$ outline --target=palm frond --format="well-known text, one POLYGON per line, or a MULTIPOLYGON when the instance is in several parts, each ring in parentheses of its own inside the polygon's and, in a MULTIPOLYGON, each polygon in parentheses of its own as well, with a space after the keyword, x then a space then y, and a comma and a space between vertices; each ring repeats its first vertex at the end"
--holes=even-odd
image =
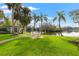
POLYGON ((58 17, 54 17, 53 22, 55 22, 57 18, 58 17))
POLYGON ((63 14, 61 17, 62 18, 65 23, 66 21, 66 20, 63 14))
POLYGON ((48 19, 47 15, 44 15, 44 19, 47 23, 48 19))
POLYGON ((37 16, 36 23, 41 19, 39 18, 41 17, 37 16))

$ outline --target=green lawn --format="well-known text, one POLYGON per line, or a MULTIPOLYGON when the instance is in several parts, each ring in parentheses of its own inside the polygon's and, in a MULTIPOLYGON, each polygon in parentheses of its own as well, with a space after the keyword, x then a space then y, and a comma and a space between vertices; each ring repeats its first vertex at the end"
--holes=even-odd
POLYGON ((10 34, 0 34, 0 41, 7 39, 13 38, 17 36, 13 36, 10 34))
POLYGON ((76 56, 79 55, 79 51, 78 47, 73 44, 68 42, 69 40, 73 40, 77 38, 71 37, 67 37, 53 36, 48 36, 44 38, 33 39, 28 37, 22 37, 15 40, 13 40, 2 45, 0 45, 0 55, 3 56, 8 56, 6 55, 11 56, 74 56, 72 55, 76 56))

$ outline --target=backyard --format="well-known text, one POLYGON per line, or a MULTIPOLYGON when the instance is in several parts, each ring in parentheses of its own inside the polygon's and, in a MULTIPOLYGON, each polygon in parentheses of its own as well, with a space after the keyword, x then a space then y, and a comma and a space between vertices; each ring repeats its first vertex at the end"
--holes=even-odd
POLYGON ((75 7, 75 8, 72 6, 79 6, 79 4, 51 4, 45 3, 47 4, 40 3, 36 4, 28 3, 4 3, 0 4, 0 56, 79 56, 79 9, 76 9, 79 7, 75 7), (55 8, 52 7, 57 7, 55 8), (61 8, 62 10, 59 9, 61 8), (75 27, 74 25, 75 23, 75 27), (55 22, 56 21, 58 22, 55 22))
MULTIPOLYGON (((13 40, 10 41, 2 44, 0 44, 0 55, 3 56, 62 56, 60 55, 65 56, 70 56, 74 55, 75 56, 79 55, 79 47, 74 44, 73 44, 68 41, 72 40, 76 40, 79 39, 79 38, 73 37, 67 37, 53 36, 44 35, 43 34, 44 38, 37 38, 33 39, 30 37, 19 37, 21 38, 18 37, 17 39, 13 40)), ((10 34, 3 34, 5 35, 0 35, 0 40, 2 41, 3 40, 7 40, 8 38, 12 38, 10 34)))

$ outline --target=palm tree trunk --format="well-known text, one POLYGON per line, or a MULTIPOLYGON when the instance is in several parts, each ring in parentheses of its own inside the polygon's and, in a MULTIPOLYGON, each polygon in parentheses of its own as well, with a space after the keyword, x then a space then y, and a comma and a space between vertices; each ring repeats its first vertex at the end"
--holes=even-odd
POLYGON ((62 35, 62 31, 60 23, 60 17, 59 20, 59 27, 60 31, 58 32, 60 32, 60 36, 64 36, 62 35))
POLYGON ((79 26, 79 21, 78 24, 79 26))
POLYGON ((14 9, 12 9, 12 34, 15 35, 15 24, 14 19, 14 15, 13 12, 14 14, 14 9))
POLYGON ((34 19, 34 27, 31 28, 31 34, 33 34, 35 27, 36 24, 34 19))
POLYGON ((33 27, 31 27, 31 34, 33 34, 33 27))
POLYGON ((36 23, 34 19, 34 29, 33 29, 35 32, 35 27, 36 23))
POLYGON ((24 26, 25 28, 24 24, 21 31, 21 34, 23 34, 24 30, 24 26))
MULTIPOLYGON (((45 26, 45 33, 47 33, 47 28, 45 26)), ((47 23, 46 24, 47 26, 47 23)))
POLYGON ((42 18, 41 20, 41 26, 40 31, 42 35, 42 18))
POLYGON ((46 32, 46 27, 45 29, 45 34, 46 32))

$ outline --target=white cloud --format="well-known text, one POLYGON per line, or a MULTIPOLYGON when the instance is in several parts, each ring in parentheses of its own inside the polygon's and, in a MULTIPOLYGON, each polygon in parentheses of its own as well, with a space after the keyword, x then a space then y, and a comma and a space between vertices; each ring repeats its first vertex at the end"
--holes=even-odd
POLYGON ((5 14, 10 13, 11 13, 11 10, 3 10, 5 14))
POLYGON ((22 5, 22 7, 26 7, 24 6, 22 5))
POLYGON ((11 11, 11 9, 10 11, 6 5, 4 5, 0 7, 1 10, 3 10, 4 14, 8 14, 9 13, 10 15, 11 11))
POLYGON ((53 19, 53 17, 48 17, 49 20, 53 19))
POLYGON ((31 11, 38 10, 39 10, 39 8, 31 7, 33 6, 28 6, 28 7, 31 11))
MULTIPOLYGON (((4 11, 5 15, 7 13, 11 13, 11 11, 7 9, 9 8, 5 5, 4 5, 0 7, 0 9, 4 11)), ((31 11, 38 10, 40 8, 31 7, 33 6, 28 6, 28 7, 31 11)), ((26 6, 21 6, 24 7, 26 6)))
MULTIPOLYGON (((30 6, 27 6, 31 11, 38 10, 40 9, 35 7, 30 6)), ((22 7, 25 7, 23 4, 22 7)))
POLYGON ((9 8, 5 5, 4 5, 0 7, 0 9, 7 9, 9 8))

